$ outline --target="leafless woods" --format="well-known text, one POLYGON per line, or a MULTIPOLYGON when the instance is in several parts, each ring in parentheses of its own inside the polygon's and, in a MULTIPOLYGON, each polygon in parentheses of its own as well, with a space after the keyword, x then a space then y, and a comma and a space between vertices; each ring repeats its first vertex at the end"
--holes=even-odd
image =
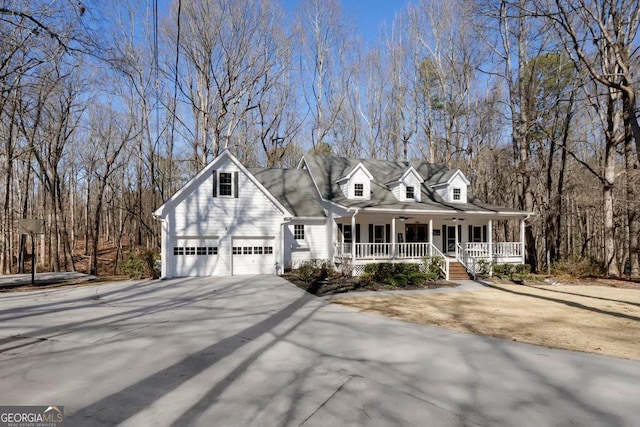
MULTIPOLYGON (((638 158, 640 142, 637 101, 639 1, 541 0, 414 1, 407 5, 379 29, 376 41, 366 39, 338 0, 301 0, 291 11, 276 0, 172 0, 168 10, 156 10, 157 2, 6 0, 0 7, 0 271, 4 273, 23 271, 27 252, 25 236, 17 235, 17 218, 42 217, 47 225, 39 243, 41 269, 72 270, 78 260, 87 257, 90 271, 97 272, 100 247, 114 246, 119 254, 133 246, 158 247, 160 229, 150 213, 223 149, 230 148, 245 164, 292 167, 305 150, 348 156, 438 162, 462 169, 472 182, 474 193, 485 201, 536 212, 526 223, 527 257, 534 269, 543 270, 564 259, 589 259, 602 264, 609 274, 639 276, 638 158)), ((518 231, 501 223, 493 230, 507 241, 518 231)))

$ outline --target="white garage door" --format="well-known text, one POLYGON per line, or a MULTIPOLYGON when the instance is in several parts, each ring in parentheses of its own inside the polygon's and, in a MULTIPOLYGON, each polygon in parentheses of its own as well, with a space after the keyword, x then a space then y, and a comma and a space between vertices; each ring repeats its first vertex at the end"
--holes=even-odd
POLYGON ((238 275, 261 274, 276 274, 275 261, 275 244, 276 240, 272 237, 256 238, 251 239, 238 237, 232 238, 232 275, 238 275))
POLYGON ((217 274, 218 258, 218 239, 186 238, 176 238, 174 246, 172 250, 174 276, 180 277, 189 276, 208 276, 217 274))

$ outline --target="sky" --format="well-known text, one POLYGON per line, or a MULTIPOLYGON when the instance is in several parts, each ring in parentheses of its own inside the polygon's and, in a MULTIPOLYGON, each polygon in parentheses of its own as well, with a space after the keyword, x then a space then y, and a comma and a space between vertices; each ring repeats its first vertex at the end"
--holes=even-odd
MULTIPOLYGON (((380 27, 385 23, 390 26, 394 19, 395 15, 405 7, 411 1, 407 0, 341 0, 344 15, 352 19, 358 27, 356 33, 362 35, 364 44, 371 45, 376 39, 379 33, 380 27)), ((284 7, 289 11, 293 10, 300 0, 281 0, 284 7)))

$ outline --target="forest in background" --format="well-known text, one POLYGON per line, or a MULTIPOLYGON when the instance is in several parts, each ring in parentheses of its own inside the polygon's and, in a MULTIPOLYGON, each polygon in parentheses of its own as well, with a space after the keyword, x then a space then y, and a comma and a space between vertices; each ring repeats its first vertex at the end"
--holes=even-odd
MULTIPOLYGON (((118 260, 134 247, 158 248, 161 226, 150 214, 225 147, 248 166, 293 167, 305 151, 351 157, 439 162, 462 170, 471 181, 474 194, 484 201, 534 212, 526 227, 527 260, 535 271, 548 271, 557 262, 597 264, 606 275, 639 277, 640 133, 637 102, 639 0, 418 0, 408 3, 387 26, 381 27, 376 43, 365 43, 338 0, 301 0, 291 14, 276 0, 171 0, 160 10, 157 1, 83 0, 1 0, 0 15, 0 274, 23 272, 30 249, 27 236, 17 233, 18 218, 44 218, 44 234, 39 238, 38 268, 53 271, 75 270, 80 259, 87 259, 89 273, 98 273, 99 247, 117 247, 118 260)), ((508 241, 517 231, 508 223, 495 226, 496 237, 508 241)))

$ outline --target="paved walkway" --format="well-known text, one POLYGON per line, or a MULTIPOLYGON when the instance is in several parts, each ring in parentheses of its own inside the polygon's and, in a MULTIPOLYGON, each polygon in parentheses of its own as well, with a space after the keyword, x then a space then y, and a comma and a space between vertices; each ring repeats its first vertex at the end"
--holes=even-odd
POLYGON ((334 426, 355 425, 378 426, 601 426, 617 427, 638 425, 638 403, 640 399, 640 362, 552 349, 456 332, 362 313, 310 295, 276 276, 250 276, 119 283, 0 294, 0 394, 4 405, 64 405, 67 426, 251 426, 334 426))
MULTIPOLYGON (((34 286, 46 286, 56 284, 73 283, 77 283, 89 281, 97 279, 98 277, 77 272, 49 272, 37 273, 36 271, 35 277, 34 286)), ((7 288, 31 285, 32 276, 30 272, 29 274, 0 275, 0 288, 7 288)))

